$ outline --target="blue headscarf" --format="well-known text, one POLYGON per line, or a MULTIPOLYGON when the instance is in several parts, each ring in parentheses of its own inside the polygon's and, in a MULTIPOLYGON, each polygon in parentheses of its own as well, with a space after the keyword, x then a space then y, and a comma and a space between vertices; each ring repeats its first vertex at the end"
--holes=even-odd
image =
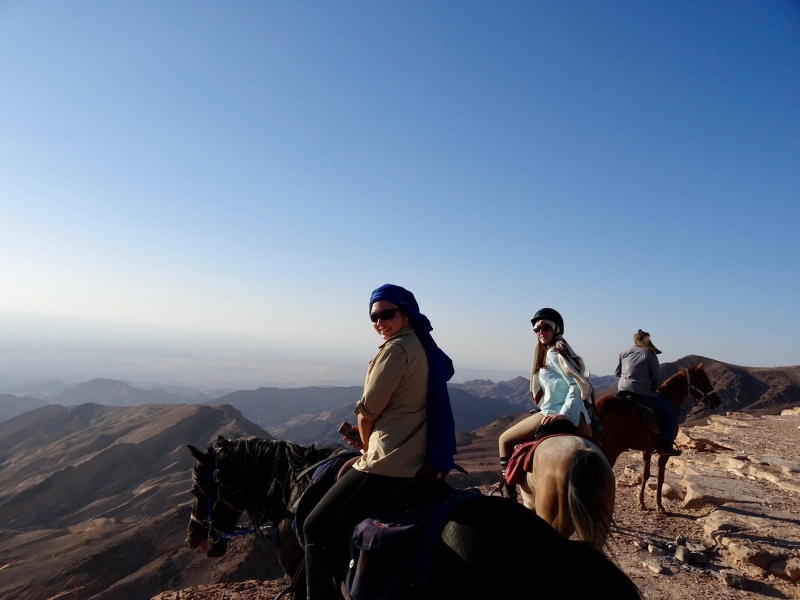
POLYGON ((455 464, 453 457, 456 453, 455 426, 447 384, 455 372, 452 361, 437 345, 429 333, 433 328, 428 318, 421 312, 413 294, 402 287, 390 284, 385 284, 372 292, 369 303, 369 311, 375 302, 384 301, 392 303, 399 307, 409 319, 410 326, 414 329, 425 351, 428 364, 427 405, 427 449, 429 458, 434 467, 442 472, 454 469, 464 472, 462 468, 455 464))

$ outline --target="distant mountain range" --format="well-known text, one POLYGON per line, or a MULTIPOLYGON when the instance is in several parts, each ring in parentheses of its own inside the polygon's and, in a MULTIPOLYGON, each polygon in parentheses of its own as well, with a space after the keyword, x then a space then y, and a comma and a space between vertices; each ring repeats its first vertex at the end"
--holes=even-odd
MULTIPOLYGON (((300 443, 336 443, 342 439, 337 432, 338 427, 344 420, 355 424, 356 417, 352 412, 363 391, 363 387, 319 387, 288 389, 276 388, 260 388, 256 390, 235 392, 210 402, 213 406, 222 403, 235 407, 246 417, 266 429, 277 438, 300 443)), ((469 431, 493 421, 504 414, 521 412, 519 405, 501 398, 477 396, 457 386, 450 386, 450 393, 456 431, 469 431)))
MULTIPOLYGON (((229 392, 164 385, 153 383, 135 385, 124 381, 100 378, 67 387, 60 382, 44 382, 36 391, 41 395, 46 390, 53 393, 42 397, 0 394, 0 422, 46 404, 74 405, 89 402, 110 406, 135 406, 148 404, 203 403, 211 405, 228 404, 238 409, 244 416, 273 434, 300 443, 315 441, 335 441, 333 432, 343 420, 353 420, 352 410, 363 391, 362 386, 286 388, 267 387, 229 392)), ((800 397, 800 366, 767 368, 742 367, 692 355, 660 366, 664 379, 677 372, 679 368, 704 362, 708 373, 720 393, 724 406, 730 410, 767 411, 789 406, 800 397)), ((495 382, 484 379, 449 385, 457 431, 470 431, 495 419, 501 414, 521 413, 533 408, 528 379, 520 376, 508 381, 495 382)), ((615 391, 617 378, 613 376, 591 376, 597 398, 615 391)))
POLYGON ((9 394, 0 394, 0 422, 2 422, 37 408, 47 405, 47 402, 38 398, 29 397, 25 396, 21 397, 9 394))

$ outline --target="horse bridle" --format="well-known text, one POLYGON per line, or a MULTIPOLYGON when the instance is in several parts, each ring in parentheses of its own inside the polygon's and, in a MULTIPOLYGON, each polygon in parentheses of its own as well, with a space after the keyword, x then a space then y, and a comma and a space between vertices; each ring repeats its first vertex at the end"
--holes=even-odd
POLYGON ((687 394, 690 395, 700 402, 706 403, 706 398, 713 395, 718 395, 717 391, 713 387, 709 392, 705 392, 701 390, 691 382, 690 373, 688 367, 681 370, 683 370, 686 376, 687 382, 688 390, 687 394))
MULTIPOLYGON (((219 477, 216 458, 218 448, 211 448, 208 453, 208 457, 213 463, 213 471, 206 465, 203 481, 198 483, 196 472, 192 471, 192 477, 195 484, 203 483, 197 486, 206 492, 206 501, 207 515, 205 520, 200 520, 192 513, 190 517, 190 522, 194 522, 208 530, 208 540, 213 544, 223 541, 255 533, 256 529, 251 526, 236 526, 232 532, 223 532, 214 527, 212 517, 213 507, 212 496, 215 496, 215 501, 224 503, 232 509, 243 513, 243 510, 233 506, 221 497, 219 477)), ((262 534, 270 538, 269 531, 275 527, 267 524, 258 528, 262 534)))

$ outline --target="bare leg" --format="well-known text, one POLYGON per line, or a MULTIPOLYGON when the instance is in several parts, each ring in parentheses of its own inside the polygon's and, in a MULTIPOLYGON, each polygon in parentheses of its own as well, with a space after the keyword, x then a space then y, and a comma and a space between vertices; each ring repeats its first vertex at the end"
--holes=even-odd
POLYGON ((536 413, 514 425, 501 434, 499 441, 499 453, 501 458, 510 458, 514 448, 518 444, 532 440, 539 425, 543 417, 542 413, 536 413))

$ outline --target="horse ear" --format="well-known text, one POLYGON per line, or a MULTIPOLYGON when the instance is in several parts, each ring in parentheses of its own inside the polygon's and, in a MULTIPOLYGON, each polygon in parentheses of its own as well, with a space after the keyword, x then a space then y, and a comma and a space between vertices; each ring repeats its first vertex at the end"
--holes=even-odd
POLYGON ((196 448, 188 444, 188 449, 197 462, 202 463, 206 461, 207 455, 202 452, 196 448))

